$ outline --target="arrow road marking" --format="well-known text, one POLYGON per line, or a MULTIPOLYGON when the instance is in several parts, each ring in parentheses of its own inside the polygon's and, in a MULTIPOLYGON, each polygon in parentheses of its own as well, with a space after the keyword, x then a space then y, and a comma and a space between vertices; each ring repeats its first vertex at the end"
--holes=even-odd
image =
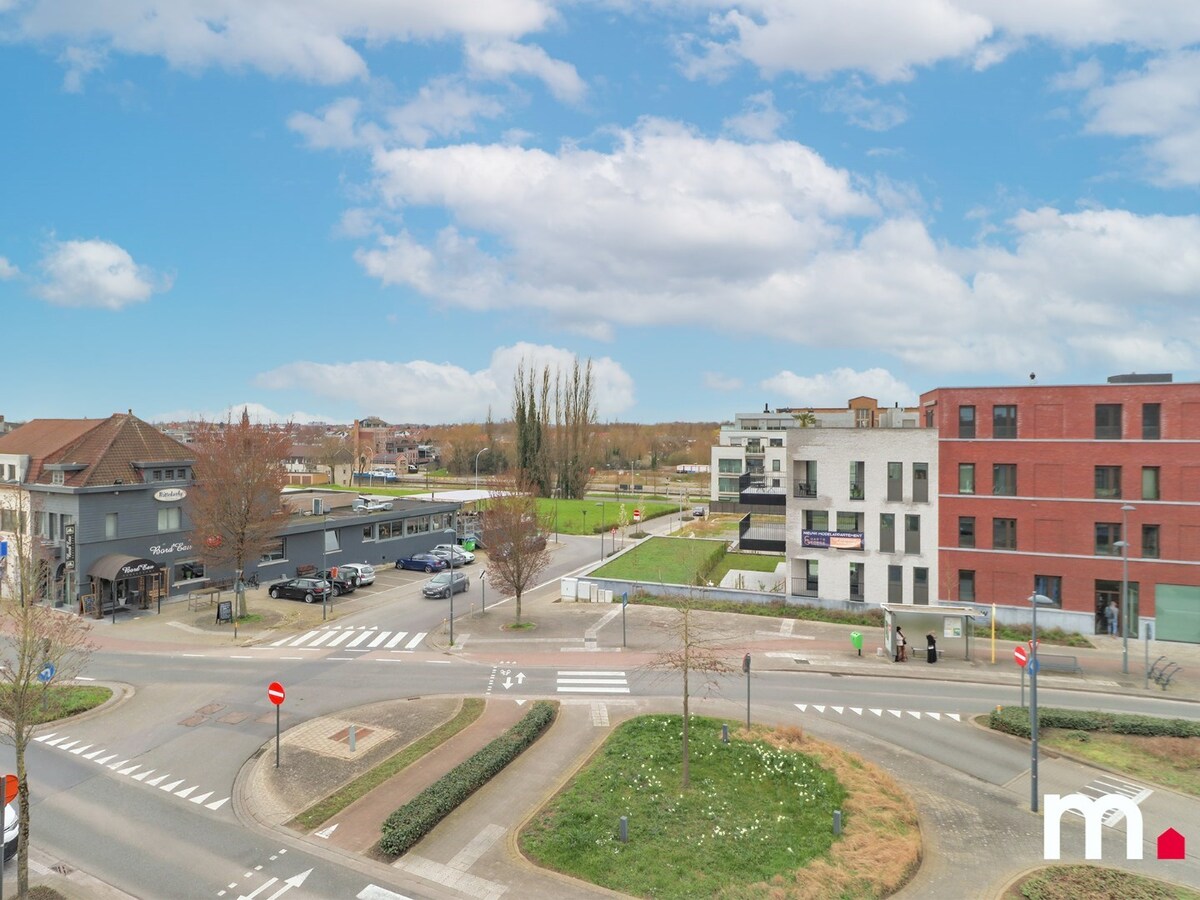
POLYGON ((262 884, 251 893, 246 895, 240 895, 238 900, 252 900, 260 893, 277 882, 279 878, 275 877, 271 877, 270 879, 262 884))
POLYGON ((522 684, 526 677, 523 672, 519 672, 516 677, 517 683, 522 684))
POLYGON ((336 823, 316 832, 315 831, 315 836, 320 838, 327 839, 331 836, 338 826, 338 824, 336 823))
POLYGON ((511 688, 514 684, 510 676, 501 684, 506 690, 511 688))
POLYGON ((305 871, 285 880, 284 886, 271 895, 267 900, 276 900, 292 887, 300 887, 312 870, 311 868, 305 871))

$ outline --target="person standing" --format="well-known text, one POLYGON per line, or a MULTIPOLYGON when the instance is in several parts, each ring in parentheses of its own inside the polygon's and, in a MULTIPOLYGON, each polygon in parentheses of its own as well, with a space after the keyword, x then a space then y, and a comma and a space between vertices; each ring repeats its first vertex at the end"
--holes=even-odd
POLYGON ((904 662, 907 660, 906 649, 906 639, 902 631, 901 627, 897 625, 895 630, 896 634, 895 639, 895 650, 896 654, 895 659, 896 662, 904 662))
POLYGON ((1119 615, 1119 609, 1116 600, 1111 600, 1105 610, 1105 615, 1110 636, 1117 636, 1117 627, 1119 615))

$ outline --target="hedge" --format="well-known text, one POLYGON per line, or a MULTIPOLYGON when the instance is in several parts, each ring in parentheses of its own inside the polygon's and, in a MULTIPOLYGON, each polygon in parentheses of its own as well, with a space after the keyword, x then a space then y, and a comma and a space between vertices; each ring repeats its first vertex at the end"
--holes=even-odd
POLYGON ((498 774, 541 736, 554 720, 558 705, 545 701, 537 701, 525 716, 507 731, 450 771, 388 817, 382 825, 382 836, 376 847, 379 853, 395 858, 406 852, 477 790, 498 774))
POLYGON ((707 585, 709 577, 725 557, 727 552, 727 545, 722 543, 713 547, 699 567, 694 584, 702 586, 707 585))
MULTIPOLYGON (((1039 709, 1039 728, 1056 728, 1079 731, 1092 731, 1131 735, 1185 737, 1200 737, 1200 722, 1180 719, 1170 719, 1139 715, 1045 707, 1039 709)), ((989 728, 1026 738, 1031 737, 1028 708, 1010 706, 997 708, 989 714, 989 728)))

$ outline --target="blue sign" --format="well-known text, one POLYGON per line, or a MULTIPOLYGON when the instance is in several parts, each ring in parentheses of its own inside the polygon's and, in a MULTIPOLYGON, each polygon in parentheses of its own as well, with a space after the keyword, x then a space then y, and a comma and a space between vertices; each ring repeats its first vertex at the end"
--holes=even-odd
POLYGON ((628 603, 628 592, 623 592, 622 597, 622 608, 626 607, 628 603))
POLYGON ((37 678, 43 683, 48 683, 54 676, 57 670, 52 662, 46 662, 42 668, 38 673, 37 678))
POLYGON ((1031 676, 1037 674, 1040 667, 1038 660, 1036 658, 1030 659, 1026 667, 1031 676))
POLYGON ((0 541, 0 557, 6 557, 8 554, 8 541, 0 541))

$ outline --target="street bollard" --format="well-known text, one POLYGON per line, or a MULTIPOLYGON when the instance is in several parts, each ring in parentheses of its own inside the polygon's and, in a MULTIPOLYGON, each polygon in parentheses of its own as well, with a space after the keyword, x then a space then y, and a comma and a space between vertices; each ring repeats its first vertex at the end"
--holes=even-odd
POLYGON ((722 723, 722 742, 728 745, 729 741, 729 729, 727 723, 722 723))
POLYGON ((628 816, 621 816, 619 822, 619 838, 622 843, 628 843, 628 816))
POLYGON ((842 832, 842 814, 840 810, 835 810, 833 813, 833 832, 835 836, 840 836, 842 832))
POLYGON ((348 737, 349 749, 352 754, 356 751, 356 726, 352 724, 349 726, 348 737))

